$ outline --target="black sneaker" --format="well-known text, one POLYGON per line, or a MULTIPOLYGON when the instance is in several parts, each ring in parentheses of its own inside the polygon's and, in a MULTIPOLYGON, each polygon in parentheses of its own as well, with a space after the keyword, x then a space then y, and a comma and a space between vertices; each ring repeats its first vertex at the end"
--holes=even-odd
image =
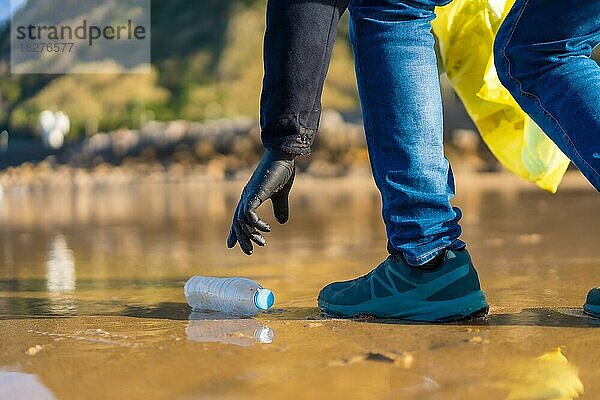
POLYGON ((600 287, 598 287, 590 290, 587 296, 586 302, 583 307, 585 313, 596 318, 600 318, 600 287))
POLYGON ((473 266, 469 253, 464 250, 447 250, 442 263, 437 267, 429 269, 410 266, 399 256, 389 256, 383 263, 366 275, 350 281, 331 283, 321 290, 318 300, 319 307, 327 314, 351 318, 361 315, 369 315, 381 318, 395 318, 416 321, 439 322, 448 322, 478 317, 486 314, 489 307, 484 295, 480 288, 478 276, 473 266))

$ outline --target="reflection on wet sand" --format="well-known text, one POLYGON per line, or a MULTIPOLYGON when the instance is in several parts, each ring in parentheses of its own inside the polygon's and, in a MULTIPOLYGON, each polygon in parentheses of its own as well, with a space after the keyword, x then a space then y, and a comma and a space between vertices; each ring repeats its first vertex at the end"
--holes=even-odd
POLYGON ((66 238, 60 234, 53 239, 48 256, 46 277, 47 281, 47 289, 51 304, 51 310, 53 314, 67 315, 75 311, 75 305, 73 295, 76 283, 75 265, 73 253, 66 243, 66 238))
POLYGON ((254 318, 241 319, 230 316, 226 314, 214 313, 203 313, 194 311, 190 313, 188 324, 186 328, 186 335, 189 340, 199 342, 216 342, 241 346, 251 346, 257 343, 266 344, 272 343, 275 334, 273 330, 254 318))
POLYGON ((0 370, 0 399, 23 400, 55 400, 56 398, 51 391, 42 384, 36 375, 13 371, 4 371, 0 370))
MULTIPOLYGON (((190 182, 145 184, 132 187, 73 187, 58 193, 5 188, 0 214, 0 338, 2 345, 0 368, 34 376, 59 399, 189 399, 256 398, 275 393, 280 398, 332 398, 485 399, 576 397, 585 387, 587 400, 600 393, 597 364, 600 348, 599 321, 581 313, 581 305, 588 290, 600 282, 600 214, 597 193, 569 179, 556 197, 524 187, 507 178, 459 177, 456 203, 464 209, 463 230, 492 308, 489 317, 460 324, 419 324, 387 320, 335 320, 322 315, 315 305, 319 289, 328 282, 356 277, 365 273, 385 257, 385 239, 379 197, 370 179, 311 181, 300 179, 293 192, 290 223, 283 226, 274 224, 266 249, 258 249, 251 258, 224 248, 230 217, 243 182, 220 183, 190 182), (277 294, 277 307, 252 319, 230 319, 223 316, 191 314, 183 295, 183 282, 192 275, 245 276, 259 281, 277 294)), ((268 205, 263 212, 272 221, 268 205)))
MULTIPOLYGON (((12 297, 5 296, 0 298, 0 320, 46 317, 78 316, 82 317, 105 316, 114 316, 162 320, 183 321, 205 320, 218 322, 223 319, 223 325, 230 325, 234 331, 238 322, 243 326, 248 321, 261 322, 266 320, 279 322, 292 321, 322 321, 331 319, 315 307, 290 307, 272 310, 258 315, 258 320, 241 319, 226 315, 191 312, 189 306, 183 302, 165 302, 154 304, 133 304, 126 301, 101 299, 93 300, 74 300, 69 309, 57 309, 55 300, 43 298, 16 296, 12 297)), ((561 308, 553 309, 541 307, 537 308, 529 308, 507 313, 498 312, 467 322, 471 326, 489 327, 502 326, 585 328, 600 328, 600 319, 594 318, 586 314, 579 308, 561 308)), ((414 326, 427 326, 432 324, 390 319, 359 318, 351 320, 358 324, 372 324, 414 326)), ((437 325, 462 326, 464 322, 437 325)), ((178 285, 172 290, 177 291, 178 285)), ((4 283, 0 282, 0 288, 4 283)), ((196 325, 190 322, 190 326, 196 325)))

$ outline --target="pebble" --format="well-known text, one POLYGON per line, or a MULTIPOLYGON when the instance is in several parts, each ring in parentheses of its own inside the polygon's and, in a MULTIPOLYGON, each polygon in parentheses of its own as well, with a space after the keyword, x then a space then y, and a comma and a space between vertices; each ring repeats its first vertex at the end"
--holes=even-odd
POLYGON ((44 347, 39 344, 28 348, 25 353, 28 355, 32 356, 38 354, 43 348, 44 347))
POLYGON ((319 322, 314 322, 312 323, 308 323, 307 327, 309 328, 313 328, 322 326, 324 324, 319 322))
POLYGON ((405 369, 410 369, 414 362, 414 357, 412 354, 408 353, 393 351, 387 352, 371 352, 345 357, 339 360, 332 360, 327 363, 328 366, 341 366, 368 361, 386 363, 401 367, 405 369))
POLYGON ((488 344, 489 342, 489 340, 488 339, 484 339, 480 336, 475 336, 468 339, 468 341, 469 343, 474 344, 488 344))

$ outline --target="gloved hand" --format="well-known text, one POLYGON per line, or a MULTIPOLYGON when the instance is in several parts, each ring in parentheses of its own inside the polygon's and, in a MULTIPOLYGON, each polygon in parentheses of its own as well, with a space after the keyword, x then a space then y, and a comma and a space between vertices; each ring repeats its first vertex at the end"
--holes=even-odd
POLYGON ((231 228, 227 241, 228 248, 233 248, 237 241, 244 254, 251 255, 253 251, 252 241, 260 246, 264 246, 266 241, 259 231, 270 232, 271 226, 259 217, 256 210, 266 199, 271 199, 276 220, 282 224, 288 221, 289 215, 288 197, 295 177, 295 169, 294 156, 273 150, 267 150, 244 189, 234 214, 231 228))

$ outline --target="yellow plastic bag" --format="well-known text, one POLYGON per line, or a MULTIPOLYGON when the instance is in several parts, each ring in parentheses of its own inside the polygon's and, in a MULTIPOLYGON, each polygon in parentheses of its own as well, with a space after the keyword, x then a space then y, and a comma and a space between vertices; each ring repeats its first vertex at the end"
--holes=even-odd
POLYGON ((444 64, 448 78, 478 129, 484 141, 495 156, 506 168, 519 176, 535 183, 540 187, 553 193, 557 190, 559 184, 569 164, 569 160, 530 118, 525 114, 499 80, 496 73, 493 60, 493 45, 495 34, 515 0, 454 0, 450 5, 436 8, 437 17, 432 23, 434 31, 439 41, 441 57, 444 64))

